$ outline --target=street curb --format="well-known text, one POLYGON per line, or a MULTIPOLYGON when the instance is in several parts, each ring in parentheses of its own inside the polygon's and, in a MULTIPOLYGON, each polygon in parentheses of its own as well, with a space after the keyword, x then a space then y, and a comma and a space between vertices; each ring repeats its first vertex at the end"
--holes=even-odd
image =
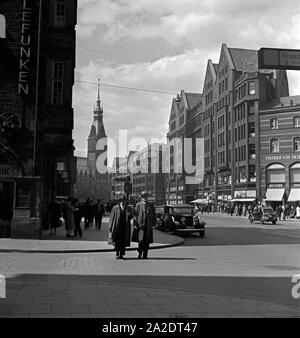
MULTIPOLYGON (((50 250, 18 249, 1 249, 0 247, 0 253, 33 253, 54 254, 66 254, 87 253, 93 253, 110 252, 114 252, 114 249, 101 249, 71 250, 50 250)), ((171 236, 176 238, 176 241, 172 243, 168 244, 162 244, 158 245, 150 246, 149 250, 153 250, 169 248, 179 246, 183 244, 184 244, 184 239, 180 238, 176 236, 171 236)), ((138 249, 136 248, 127 248, 126 251, 135 251, 138 249)))

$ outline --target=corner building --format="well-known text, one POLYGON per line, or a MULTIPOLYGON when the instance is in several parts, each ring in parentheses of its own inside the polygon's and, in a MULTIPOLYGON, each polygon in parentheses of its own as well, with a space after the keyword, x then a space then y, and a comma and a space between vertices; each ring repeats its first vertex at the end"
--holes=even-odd
POLYGON ((74 149, 72 136, 73 124, 72 89, 74 82, 75 54, 75 28, 77 17, 77 0, 72 0, 1 0, 0 5, 1 30, 0 39, 0 178, 0 195, 2 208, 0 212, 0 236, 19 238, 40 238, 42 226, 47 227, 47 209, 52 198, 59 195, 68 196, 72 194, 76 171, 76 163, 73 155, 74 149))

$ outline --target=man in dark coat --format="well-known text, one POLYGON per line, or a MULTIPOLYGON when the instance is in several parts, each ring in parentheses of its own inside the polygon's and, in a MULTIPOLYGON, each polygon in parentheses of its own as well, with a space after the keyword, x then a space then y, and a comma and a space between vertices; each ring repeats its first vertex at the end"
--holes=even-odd
POLYGON ((97 201, 97 204, 95 204, 95 212, 94 210, 95 216, 95 223, 96 229, 100 230, 102 225, 102 219, 105 213, 104 205, 101 202, 99 198, 97 201))
POLYGON ((50 204, 48 212, 49 214, 50 231, 50 235, 52 235, 54 229, 54 234, 56 234, 56 229, 61 226, 60 222, 60 218, 62 215, 62 209, 57 199, 54 199, 52 203, 50 204))
POLYGON ((123 198, 118 205, 114 206, 111 213, 109 223, 109 231, 111 235, 112 241, 114 243, 116 254, 116 259, 123 259, 125 254, 126 247, 130 247, 131 229, 131 220, 133 216, 130 209, 127 204, 126 198, 123 198))
POLYGON ((148 252, 150 244, 153 243, 153 228, 156 224, 156 215, 154 206, 148 203, 148 192, 142 192, 141 197, 141 201, 136 204, 135 211, 137 223, 139 230, 139 244, 138 251, 139 253, 138 258, 141 259, 141 258, 146 259, 148 258, 148 252))

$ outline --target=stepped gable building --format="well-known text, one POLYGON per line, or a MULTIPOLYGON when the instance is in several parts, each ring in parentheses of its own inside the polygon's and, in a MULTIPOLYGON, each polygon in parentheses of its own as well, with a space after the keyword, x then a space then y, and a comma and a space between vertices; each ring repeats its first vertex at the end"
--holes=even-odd
POLYGON ((47 209, 53 197, 58 195, 71 196, 76 170, 72 135, 73 125, 72 92, 74 81, 75 55, 75 27, 77 19, 77 0, 44 0, 40 1, 28 0, 0 0, 0 206, 0 236, 31 238, 40 238, 42 224, 48 227, 47 209))
MULTIPOLYGON (((184 149, 179 144, 184 145, 184 138, 190 137, 194 132, 190 122, 194 120, 193 125, 195 127, 200 127, 199 131, 199 135, 202 135, 201 128, 202 123, 200 117, 202 110, 202 94, 194 93, 186 93, 183 89, 179 95, 173 99, 171 109, 169 121, 169 131, 167 135, 167 139, 170 146, 170 154, 169 159, 170 173, 166 175, 165 199, 168 204, 184 204, 195 198, 195 186, 188 183, 188 175, 184 172, 183 167, 184 149)), ((196 156, 194 146, 193 148, 193 157, 196 156)), ((194 138, 197 136, 194 133, 194 138)))
MULTIPOLYGON (((245 202, 263 198, 259 183, 262 175, 259 157, 260 152, 259 121, 259 111, 272 102, 274 104, 280 103, 281 97, 289 97, 289 92, 287 75, 285 70, 258 70, 258 52, 255 50, 232 48, 223 43, 218 63, 208 60, 202 94, 193 94, 193 98, 197 97, 200 101, 191 107, 189 94, 182 92, 181 96, 173 99, 169 123, 169 131, 167 135, 169 141, 177 137, 204 137, 204 175, 203 184, 197 187, 184 184, 184 175, 176 175, 172 166, 177 156, 179 165, 181 165, 183 156, 183 149, 179 149, 176 154, 171 152, 170 158, 171 170, 166 189, 166 198, 169 203, 177 204, 189 202, 193 198, 203 198, 217 202, 222 201, 237 200, 245 202), (194 132, 189 120, 193 110, 195 114, 193 122, 194 132)), ((192 150, 194 159, 197 154, 192 150)))
POLYGON ((103 109, 100 98, 100 81, 99 79, 98 90, 98 95, 93 115, 93 121, 88 138, 88 152, 87 157, 77 157, 77 181, 74 190, 74 196, 80 200, 90 198, 94 200, 100 199, 103 201, 109 201, 111 194, 111 189, 109 179, 107 164, 107 159, 104 161, 104 167, 99 171, 99 162, 100 158, 107 157, 107 136, 105 130, 103 119, 103 109))

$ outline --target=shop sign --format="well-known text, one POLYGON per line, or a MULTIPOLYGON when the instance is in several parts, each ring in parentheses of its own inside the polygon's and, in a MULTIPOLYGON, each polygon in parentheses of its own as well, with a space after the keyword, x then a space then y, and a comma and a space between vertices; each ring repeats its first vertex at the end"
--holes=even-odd
POLYGON ((300 155, 268 155, 270 156, 265 156, 265 161, 278 161, 295 160, 300 160, 300 155))
POLYGON ((20 56, 19 79, 18 91, 20 95, 29 95, 29 66, 31 58, 31 40, 32 18, 32 9, 29 5, 29 0, 23 0, 22 19, 21 33, 20 56))
POLYGON ((269 183, 268 188, 273 189, 284 188, 285 185, 283 184, 270 184, 269 183))

